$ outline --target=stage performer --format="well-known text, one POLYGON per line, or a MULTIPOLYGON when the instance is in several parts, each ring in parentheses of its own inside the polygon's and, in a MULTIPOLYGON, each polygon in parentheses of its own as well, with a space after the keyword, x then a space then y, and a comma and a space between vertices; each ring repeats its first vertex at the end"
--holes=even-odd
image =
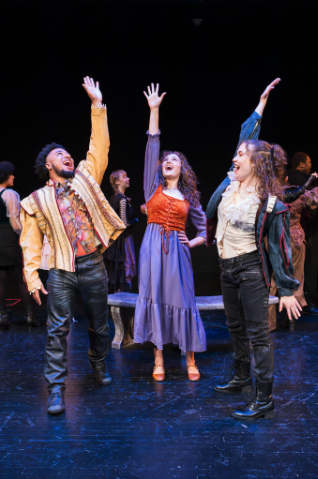
POLYGON ((139 221, 134 216, 134 210, 131 204, 131 199, 125 195, 125 191, 130 185, 130 180, 127 174, 124 170, 118 170, 111 173, 110 178, 110 183, 114 192, 109 201, 111 206, 121 219, 127 228, 112 245, 107 249, 103 255, 108 276, 109 283, 108 284, 109 292, 115 293, 120 292, 130 292, 132 280, 136 275, 136 262, 132 228, 139 221))
MULTIPOLYGON (((294 293, 295 296, 302 308, 303 314, 307 314, 305 308, 307 304, 304 292, 304 269, 306 250, 305 232, 301 225, 301 216, 304 209, 315 212, 318 207, 318 186, 309 191, 305 191, 305 188, 310 188, 313 183, 317 180, 317 173, 313 173, 309 178, 302 188, 303 193, 296 201, 290 202, 290 235, 292 255, 292 261, 294 268, 294 276, 300 284, 299 288, 294 293)), ((276 306, 272 304, 269 308, 269 331, 276 330, 276 306)), ((295 331, 295 318, 289 319, 287 314, 283 322, 277 329, 295 331)), ((271 282, 270 295, 277 295, 277 288, 273 276, 271 282)))
POLYGON ((144 192, 147 205, 147 227, 141 247, 139 261, 139 296, 136 306, 134 329, 134 341, 139 344, 150 340, 154 345, 155 366, 153 372, 153 378, 158 381, 163 381, 165 377, 163 357, 163 345, 169 343, 178 344, 181 350, 186 352, 186 359, 188 378, 193 381, 199 380, 200 374, 194 359, 194 353, 206 350, 206 337, 199 311, 196 307, 190 248, 204 244, 206 235, 205 226, 205 216, 200 203, 197 188, 197 178, 184 155, 176 151, 165 151, 160 154, 159 108, 165 93, 159 97, 158 91, 159 85, 155 88, 153 84, 148 89, 148 95, 144 92, 150 108, 150 118, 144 170, 144 192), (197 237, 189 241, 185 233, 185 226, 188 216, 197 231, 197 237))
POLYGON ((8 291, 9 279, 9 273, 12 274, 19 287, 21 298, 27 313, 27 325, 34 327, 38 326, 34 316, 32 301, 27 290, 23 279, 22 268, 22 252, 19 243, 19 236, 21 233, 21 225, 19 217, 20 211, 20 198, 18 193, 12 189, 14 182, 14 176, 15 168, 12 163, 5 161, 0 163, 0 329, 9 329, 11 325, 6 308, 6 300, 8 291))
POLYGON ((270 92, 279 81, 279 78, 268 86, 261 97, 259 105, 248 121, 253 127, 253 139, 241 141, 233 161, 234 171, 230 171, 228 178, 218 188, 210 200, 207 210, 207 246, 211 245, 215 238, 220 258, 222 291, 227 323, 233 342, 235 362, 235 373, 227 383, 214 386, 216 391, 227 393, 252 390, 252 381, 250 370, 249 339, 252 345, 255 361, 254 375, 256 380, 256 389, 254 397, 247 406, 232 413, 235 419, 253 420, 263 417, 271 417, 275 415, 272 394, 274 360, 272 343, 268 326, 268 305, 271 274, 273 270, 280 297, 280 311, 285 306, 290 320, 292 316, 299 318, 301 307, 292 292, 299 287, 299 282, 293 278, 293 274, 289 230, 289 209, 276 197, 282 194, 281 176, 287 162, 285 154, 280 146, 257 140, 260 130, 260 121, 270 92), (268 254, 265 248, 264 239, 267 235, 268 241, 268 254))
POLYGON ((49 389, 48 414, 57 414, 63 411, 65 407, 64 396, 67 373, 67 337, 73 315, 77 291, 81 296, 84 310, 89 320, 89 360, 97 382, 103 385, 109 384, 111 380, 105 362, 109 347, 109 328, 107 320, 107 275, 101 254, 111 239, 115 240, 126 227, 109 205, 102 192, 100 186, 108 162, 109 136, 107 122, 106 107, 102 105, 102 95, 97 81, 96 86, 92 78, 86 77, 83 86, 92 102, 91 116, 92 120, 92 132, 87 157, 74 170, 74 162, 70 154, 60 145, 54 143, 47 145, 39 154, 35 163, 35 170, 41 179, 48 180, 46 186, 34 192, 21 202, 21 214, 22 232, 20 240, 24 257, 24 274, 28 289, 37 303, 41 304, 40 292, 47 294, 38 276, 44 235, 46 235, 51 249, 48 265, 50 269, 47 283, 48 287, 48 299, 47 303, 48 315, 48 331, 45 355, 45 376, 49 389))
MULTIPOLYGON (((306 249, 304 269, 304 294, 307 305, 303 307, 303 314, 309 315, 318 316, 318 309, 311 300, 310 295, 310 289, 315 290, 315 285, 316 281, 311 282, 311 278, 317 277, 317 261, 313 241, 318 229, 318 210, 313 210, 304 208, 300 220, 300 224, 304 231, 306 243, 306 249)), ((287 173, 289 184, 293 185, 304 186, 306 182, 310 179, 312 164, 310 156, 306 153, 302 152, 296 152, 292 157, 290 161, 290 168, 287 173)), ((311 183, 310 189, 318 186, 318 182, 316 181, 311 183)))

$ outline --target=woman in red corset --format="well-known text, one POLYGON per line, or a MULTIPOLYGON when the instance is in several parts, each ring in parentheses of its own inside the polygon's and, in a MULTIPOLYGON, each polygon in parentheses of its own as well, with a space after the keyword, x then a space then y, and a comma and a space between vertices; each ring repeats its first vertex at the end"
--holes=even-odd
POLYGON ((140 343, 151 341, 154 345, 155 365, 153 373, 154 380, 161 381, 165 378, 163 355, 163 345, 169 343, 178 344, 181 350, 185 352, 189 380, 196 381, 201 377, 194 360, 194 352, 204 351, 206 347, 206 337, 200 314, 196 306, 190 253, 189 249, 204 244, 206 235, 205 226, 205 215, 200 204, 196 176, 182 153, 166 151, 160 155, 159 107, 165 94, 158 95, 159 84, 155 89, 153 84, 148 89, 148 95, 144 92, 150 108, 150 119, 144 171, 144 192, 147 205, 148 224, 140 251, 139 266, 139 296, 136 306, 134 329, 134 341, 140 343), (185 233, 185 225, 188 218, 197 230, 197 237, 189 241, 185 233))

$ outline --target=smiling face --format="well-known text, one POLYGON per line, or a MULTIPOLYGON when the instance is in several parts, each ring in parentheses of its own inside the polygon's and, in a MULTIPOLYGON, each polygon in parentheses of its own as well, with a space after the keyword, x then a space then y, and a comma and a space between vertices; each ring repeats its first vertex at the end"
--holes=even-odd
POLYGON ((120 174, 119 178, 116 182, 116 184, 119 190, 121 191, 125 191, 130 185, 130 178, 128 177, 126 172, 124 172, 120 174))
POLYGON ((168 155, 167 155, 162 162, 161 167, 164 178, 169 179, 178 179, 181 173, 181 161, 179 157, 175 154, 173 153, 168 155))
POLYGON ((50 177, 57 175, 58 176, 64 178, 71 178, 74 174, 74 162, 69 153, 65 150, 61 148, 57 148, 52 150, 49 154, 46 159, 46 167, 49 171, 50 177))
POLYGON ((242 182, 253 177, 254 175, 254 165, 252 162, 248 153, 247 146, 245 143, 242 143, 239 148, 236 157, 233 159, 235 179, 242 182))

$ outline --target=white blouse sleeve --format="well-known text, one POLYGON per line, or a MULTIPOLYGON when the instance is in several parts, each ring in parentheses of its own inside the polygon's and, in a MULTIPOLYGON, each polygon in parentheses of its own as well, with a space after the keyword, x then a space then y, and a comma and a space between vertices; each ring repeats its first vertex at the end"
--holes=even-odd
POLYGON ((15 191, 10 189, 8 189, 2 194, 2 198, 5 204, 7 209, 6 214, 9 219, 11 227, 12 227, 16 234, 20 235, 22 228, 19 217, 20 213, 20 198, 19 194, 15 191))

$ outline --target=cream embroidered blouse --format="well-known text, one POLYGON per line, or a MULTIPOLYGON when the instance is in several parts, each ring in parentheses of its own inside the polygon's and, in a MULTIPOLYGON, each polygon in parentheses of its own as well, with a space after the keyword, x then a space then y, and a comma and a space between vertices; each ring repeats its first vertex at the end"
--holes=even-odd
POLYGON ((218 222, 216 234, 216 240, 219 256, 224 259, 235 257, 244 254, 252 252, 257 250, 255 239, 255 218, 260 202, 259 198, 254 187, 247 188, 245 192, 248 198, 242 199, 239 194, 239 190, 240 182, 235 180, 234 173, 232 171, 227 174, 231 180, 230 184, 222 195, 222 200, 218 207, 218 222))

